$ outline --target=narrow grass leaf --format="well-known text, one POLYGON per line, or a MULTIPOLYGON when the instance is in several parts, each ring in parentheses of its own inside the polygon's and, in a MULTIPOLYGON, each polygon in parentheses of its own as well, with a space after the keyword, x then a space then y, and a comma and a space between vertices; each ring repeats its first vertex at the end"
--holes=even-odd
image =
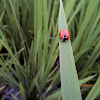
POLYGON ((21 82, 20 81, 19 88, 20 86, 20 91, 23 98, 23 100, 27 100, 26 97, 25 91, 23 86, 21 82))
POLYGON ((99 90, 100 92, 100 75, 98 79, 90 91, 85 100, 95 100, 97 95, 98 95, 98 92, 100 95, 99 90))
POLYGON ((86 83, 87 82, 96 76, 97 75, 92 75, 94 76, 90 76, 81 80, 79 80, 79 83, 80 85, 86 83))
POLYGON ((12 94, 11 94, 13 98, 13 99, 18 100, 19 100, 17 97, 12 94))
POLYGON ((61 91, 58 91, 54 93, 46 98, 45 100, 51 100, 56 99, 57 100, 58 96, 61 96, 61 91))
POLYGON ((84 31, 87 25, 88 24, 91 17, 95 9, 98 4, 99 0, 96 0, 94 3, 94 0, 89 0, 89 2, 85 16, 85 17, 81 26, 77 35, 75 39, 75 42, 74 40, 72 47, 73 45, 73 51, 77 50, 79 46, 80 42, 79 42, 82 38, 84 31), (91 7, 92 7, 92 8, 91 9, 91 7))
MULTIPOLYGON (((60 69, 61 79, 61 83, 62 99, 64 100, 68 99, 69 100, 81 100, 81 94, 78 80, 77 71, 76 71, 74 59, 73 54, 72 48, 70 40, 66 41, 68 42, 63 42, 59 41, 60 55, 60 69)), ((68 29, 66 22, 64 11, 63 7, 62 0, 60 0, 60 4, 59 17, 59 31, 63 29, 68 29)))

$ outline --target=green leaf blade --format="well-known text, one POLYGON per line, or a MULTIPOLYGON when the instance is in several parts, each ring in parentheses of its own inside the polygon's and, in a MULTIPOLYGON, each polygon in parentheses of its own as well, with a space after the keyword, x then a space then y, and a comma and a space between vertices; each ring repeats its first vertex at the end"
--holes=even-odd
MULTIPOLYGON (((65 99, 72 100, 81 100, 81 96, 79 84, 76 70, 75 65, 73 54, 72 48, 70 40, 66 41, 68 42, 63 42, 59 41, 60 55, 60 67, 61 81, 62 97, 63 100, 67 100, 65 99)), ((59 17, 59 31, 63 29, 68 29, 65 18, 64 10, 63 9, 62 0, 60 0, 60 4, 59 17)))

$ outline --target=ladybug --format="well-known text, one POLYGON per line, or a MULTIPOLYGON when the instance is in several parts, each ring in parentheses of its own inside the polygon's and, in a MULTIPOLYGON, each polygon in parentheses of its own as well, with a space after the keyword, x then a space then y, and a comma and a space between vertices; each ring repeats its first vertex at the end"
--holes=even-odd
POLYGON ((61 41, 66 41, 70 38, 70 34, 68 30, 66 29, 62 29, 59 33, 59 37, 61 41))

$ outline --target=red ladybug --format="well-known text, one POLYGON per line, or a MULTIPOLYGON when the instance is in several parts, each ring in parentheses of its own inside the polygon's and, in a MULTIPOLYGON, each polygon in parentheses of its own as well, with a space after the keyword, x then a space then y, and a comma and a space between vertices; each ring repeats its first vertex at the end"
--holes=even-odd
POLYGON ((68 30, 66 29, 62 29, 59 33, 59 37, 61 41, 66 41, 70 38, 70 34, 68 30))

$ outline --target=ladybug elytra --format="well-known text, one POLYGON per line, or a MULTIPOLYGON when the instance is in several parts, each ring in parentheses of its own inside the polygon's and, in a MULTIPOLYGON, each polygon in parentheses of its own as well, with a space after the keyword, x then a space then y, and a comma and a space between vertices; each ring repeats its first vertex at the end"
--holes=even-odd
POLYGON ((68 30, 66 29, 62 29, 59 33, 59 37, 61 41, 66 41, 70 38, 70 34, 68 30))

